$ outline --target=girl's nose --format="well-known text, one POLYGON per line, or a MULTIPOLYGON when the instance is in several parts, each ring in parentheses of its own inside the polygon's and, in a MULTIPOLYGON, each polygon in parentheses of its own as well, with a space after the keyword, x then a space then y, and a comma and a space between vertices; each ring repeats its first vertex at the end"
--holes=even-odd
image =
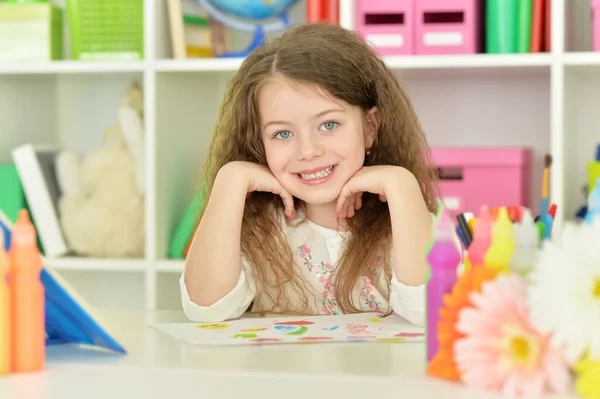
POLYGON ((304 135, 300 141, 299 139, 299 144, 298 155, 299 159, 309 160, 324 154, 324 149, 318 138, 314 137, 310 135, 304 135))

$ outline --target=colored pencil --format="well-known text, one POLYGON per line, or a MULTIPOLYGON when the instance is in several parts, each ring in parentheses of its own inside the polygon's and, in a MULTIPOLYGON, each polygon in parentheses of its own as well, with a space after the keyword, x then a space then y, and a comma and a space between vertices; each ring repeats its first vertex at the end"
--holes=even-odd
POLYGON ((541 202, 540 215, 540 220, 545 222, 548 209, 549 185, 550 170, 552 163, 552 157, 550 154, 546 154, 544 161, 544 168, 542 184, 541 202))

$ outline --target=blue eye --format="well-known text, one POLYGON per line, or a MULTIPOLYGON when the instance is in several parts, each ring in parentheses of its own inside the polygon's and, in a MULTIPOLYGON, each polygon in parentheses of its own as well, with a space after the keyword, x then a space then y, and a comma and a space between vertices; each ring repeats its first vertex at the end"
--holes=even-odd
POLYGON ((320 130, 325 130, 329 131, 333 130, 339 126, 339 123, 334 121, 326 121, 328 122, 324 122, 321 126, 321 128, 325 128, 320 130))
POLYGON ((278 131, 274 136, 274 138, 277 138, 277 136, 281 136, 278 138, 282 139, 286 139, 290 137, 292 133, 289 131, 278 131))

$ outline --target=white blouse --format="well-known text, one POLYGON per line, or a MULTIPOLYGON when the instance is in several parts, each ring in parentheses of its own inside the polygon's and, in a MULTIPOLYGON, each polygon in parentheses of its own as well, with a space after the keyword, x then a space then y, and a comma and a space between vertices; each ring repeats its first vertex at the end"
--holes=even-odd
MULTIPOLYGON (((309 303, 309 310, 315 314, 324 315, 341 314, 330 286, 331 275, 340 254, 344 240, 350 233, 340 232, 317 225, 309 220, 296 226, 291 225, 282 218, 285 233, 294 255, 295 264, 309 283, 312 292, 309 298, 314 298, 309 303)), ((408 286, 398 281, 393 271, 392 275, 389 304, 376 286, 374 278, 385 278, 383 273, 377 273, 381 263, 377 262, 371 270, 372 271, 358 279, 353 292, 353 302, 366 312, 387 312, 389 307, 397 314, 417 326, 424 326, 426 314, 425 299, 425 284, 417 286, 408 286)), ((240 317, 254 300, 252 310, 259 312, 270 307, 267 298, 255 295, 256 287, 250 272, 251 266, 244 262, 237 285, 226 295, 211 306, 200 306, 191 300, 185 284, 183 272, 180 278, 181 299, 184 312, 192 322, 218 322, 240 317)), ((291 291, 285 295, 292 300, 301 300, 291 291)), ((385 282, 379 280, 379 286, 386 286, 385 282)))

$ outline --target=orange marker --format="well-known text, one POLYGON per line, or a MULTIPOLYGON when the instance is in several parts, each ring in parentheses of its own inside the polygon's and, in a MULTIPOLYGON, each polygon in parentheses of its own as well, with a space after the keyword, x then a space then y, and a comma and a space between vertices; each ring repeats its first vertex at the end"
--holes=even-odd
POLYGON ((499 210, 501 208, 497 207, 493 207, 490 212, 492 222, 496 222, 498 216, 499 210))
POLYGON ((11 372, 24 372, 39 371, 44 368, 45 360, 45 323, 44 288, 40 279, 40 275, 42 268, 42 258, 36 245, 36 231, 29 218, 27 210, 21 210, 13 230, 11 247, 9 253, 9 257, 11 269, 11 312, 12 320, 11 327, 12 347, 11 372))
POLYGON ((5 252, 4 245, 5 239, 3 230, 0 227, 0 375, 8 374, 10 371, 10 328, 9 305, 9 294, 8 277, 9 267, 8 258, 5 252))

